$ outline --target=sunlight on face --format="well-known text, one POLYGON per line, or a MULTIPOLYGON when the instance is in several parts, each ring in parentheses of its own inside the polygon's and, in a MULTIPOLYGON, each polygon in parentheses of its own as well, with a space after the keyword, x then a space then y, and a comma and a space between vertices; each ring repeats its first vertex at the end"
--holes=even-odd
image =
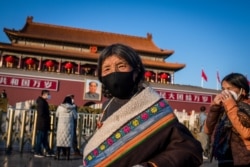
POLYGON ((127 61, 115 55, 113 55, 109 57, 104 60, 102 66, 102 76, 105 76, 114 72, 129 72, 133 70, 133 68, 129 65, 127 61))
POLYGON ((238 94, 240 91, 240 89, 227 82, 228 81, 223 81, 222 84, 222 90, 231 90, 238 94))

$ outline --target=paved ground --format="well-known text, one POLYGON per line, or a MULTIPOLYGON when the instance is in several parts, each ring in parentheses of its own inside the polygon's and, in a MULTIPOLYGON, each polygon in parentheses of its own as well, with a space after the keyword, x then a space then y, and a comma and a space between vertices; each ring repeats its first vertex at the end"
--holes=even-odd
MULTIPOLYGON (((0 141, 0 167, 82 167, 82 156, 77 156, 73 155, 73 152, 70 156, 70 160, 66 160, 66 157, 62 156, 60 160, 53 159, 55 158, 53 157, 46 157, 40 158, 34 157, 30 147, 29 146, 24 147, 23 152, 24 153, 19 153, 18 145, 14 144, 10 154, 7 154, 6 151, 4 144, 0 141)), ((204 160, 204 164, 200 167, 217 167, 217 162, 215 161, 214 160, 211 164, 208 160, 204 160)))
MULTIPOLYGON (((72 155, 70 156, 70 160, 66 160, 65 156, 64 158, 63 156, 61 160, 57 160, 52 157, 48 157, 40 158, 34 157, 32 153, 27 152, 23 153, 15 152, 15 151, 8 155, 5 154, 5 151, 0 151, 0 167, 80 167, 82 164, 82 157, 80 156, 76 156, 72 155)), ((217 167, 217 163, 215 162, 211 163, 207 161, 209 160, 204 160, 204 162, 202 166, 200 167, 217 167)))
POLYGON ((200 167, 217 167, 218 166, 217 161, 214 161, 210 163, 208 160, 204 160, 203 165, 200 167))
POLYGON ((66 160, 65 156, 64 158, 63 156, 61 160, 56 160, 52 157, 48 157, 40 158, 34 157, 32 153, 26 153, 20 154, 19 152, 15 152, 10 155, 5 155, 4 152, 1 152, 0 155, 0 166, 3 167, 77 167, 81 166, 82 162, 82 157, 80 156, 75 156, 71 155, 70 160, 66 160))

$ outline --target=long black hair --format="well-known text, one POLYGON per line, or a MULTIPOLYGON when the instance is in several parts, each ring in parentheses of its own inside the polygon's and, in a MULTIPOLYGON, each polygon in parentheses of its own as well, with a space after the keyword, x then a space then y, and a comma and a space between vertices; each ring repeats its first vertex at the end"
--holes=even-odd
MULTIPOLYGON (((98 68, 97 70, 98 74, 98 78, 101 83, 102 81, 102 65, 103 63, 106 59, 107 58, 111 56, 116 56, 121 58, 125 60, 133 69, 133 71, 137 73, 137 77, 135 78, 135 82, 134 93, 143 89, 142 83, 144 82, 144 76, 145 70, 140 57, 136 51, 131 47, 123 44, 117 43, 118 44, 113 44, 105 48, 100 55, 99 59, 98 60, 98 68)), ((102 84, 102 90, 105 97, 112 97, 112 96, 105 87, 106 86, 102 84)))

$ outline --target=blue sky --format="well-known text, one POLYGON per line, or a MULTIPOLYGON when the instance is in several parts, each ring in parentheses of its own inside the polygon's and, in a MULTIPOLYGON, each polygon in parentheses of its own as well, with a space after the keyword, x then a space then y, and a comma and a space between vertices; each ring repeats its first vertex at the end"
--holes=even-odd
POLYGON ((146 33, 151 33, 155 44, 160 48, 165 49, 170 49, 176 52, 165 61, 187 64, 185 68, 175 73, 175 83, 180 84, 197 86, 201 86, 201 71, 203 68, 208 78, 208 82, 203 82, 203 88, 217 89, 216 72, 218 71, 221 79, 226 75, 232 72, 238 72, 248 76, 250 80, 250 60, 249 56, 250 52, 250 1, 246 0, 144 0, 63 0, 24 0, 20 1, 16 0, 0 0, 1 11, 0 20, 0 42, 9 42, 2 28, 12 28, 17 30, 22 29, 26 21, 27 16, 34 16, 33 21, 38 22, 51 24, 109 32, 146 37, 146 33))

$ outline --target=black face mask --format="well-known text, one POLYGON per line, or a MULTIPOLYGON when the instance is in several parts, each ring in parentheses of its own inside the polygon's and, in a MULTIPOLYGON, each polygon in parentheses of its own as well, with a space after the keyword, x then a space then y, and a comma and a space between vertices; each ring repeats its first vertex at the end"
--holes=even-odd
POLYGON ((130 72, 116 72, 109 74, 106 76, 102 77, 102 82, 112 95, 115 97, 122 99, 130 97, 132 94, 133 89, 135 85, 133 77, 134 72, 132 71, 130 72))

